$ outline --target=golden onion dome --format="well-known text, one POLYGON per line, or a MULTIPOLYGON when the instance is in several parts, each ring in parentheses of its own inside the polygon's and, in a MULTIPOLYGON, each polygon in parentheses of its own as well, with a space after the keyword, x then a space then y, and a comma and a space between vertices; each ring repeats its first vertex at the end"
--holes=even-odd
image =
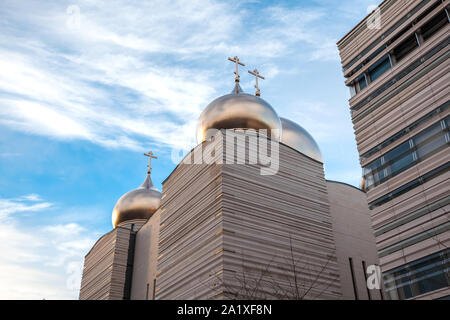
POLYGON ((141 186, 134 190, 128 192, 121 197, 117 202, 113 210, 112 217, 112 223, 114 228, 126 222, 148 220, 160 206, 161 198, 161 193, 153 184, 149 173, 141 186))
POLYGON ((280 119, 272 106, 260 97, 244 93, 237 81, 235 87, 231 93, 220 97, 211 102, 200 115, 197 125, 197 142, 200 143, 215 134, 214 129, 218 130, 223 129, 256 129, 254 130, 266 129, 269 137, 273 134, 276 140, 279 141, 281 134, 281 126, 280 119))
POLYGON ((290 120, 284 118, 280 118, 282 127, 282 135, 281 142, 287 145, 303 154, 316 160, 323 163, 322 155, 319 148, 317 144, 311 135, 302 127, 296 123, 290 120))

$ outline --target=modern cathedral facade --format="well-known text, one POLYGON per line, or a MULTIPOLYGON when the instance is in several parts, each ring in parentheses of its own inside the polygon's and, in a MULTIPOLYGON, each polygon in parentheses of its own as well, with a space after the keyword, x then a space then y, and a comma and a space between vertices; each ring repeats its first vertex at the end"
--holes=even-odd
MULTIPOLYGON (((377 274, 378 259, 365 193, 361 190, 349 185, 325 179, 322 156, 316 143, 309 133, 296 123, 279 117, 270 104, 261 98, 258 86, 255 95, 244 93, 240 87, 238 67, 244 64, 235 56, 235 86, 231 93, 220 97, 211 102, 200 116, 197 129, 198 144, 180 163, 162 184, 162 193, 155 189, 150 178, 151 165, 143 185, 120 198, 113 210, 113 230, 101 237, 86 256, 79 299, 355 299, 384 299, 377 274)), ((256 70, 250 74, 262 78, 256 70)), ((149 152, 150 161, 155 156, 149 152)))

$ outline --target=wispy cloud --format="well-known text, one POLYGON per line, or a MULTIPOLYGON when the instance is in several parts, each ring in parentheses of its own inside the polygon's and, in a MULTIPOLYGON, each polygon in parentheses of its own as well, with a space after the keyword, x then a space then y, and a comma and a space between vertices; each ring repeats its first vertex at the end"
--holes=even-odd
POLYGON ((12 214, 20 212, 30 212, 39 211, 51 207, 52 203, 47 202, 31 203, 31 204, 26 201, 31 201, 33 202, 41 200, 38 195, 34 194, 30 194, 17 199, 0 199, 0 220, 8 218, 12 214))
POLYGON ((31 201, 42 201, 42 198, 37 194, 28 194, 30 195, 26 195, 19 198, 20 199, 31 201))
MULTIPOLYGON (((254 59, 281 57, 291 54, 301 41, 313 47, 309 59, 329 59, 335 50, 329 43, 317 38, 313 26, 324 14, 323 10, 275 6, 263 8, 256 12, 246 9, 246 3, 199 0, 195 1, 157 1, 134 3, 123 1, 78 1, 74 12, 58 2, 28 4, 27 10, 19 10, 24 4, 10 1, 4 4, 1 15, 8 23, 0 40, 0 70, 0 123, 18 130, 64 140, 83 139, 111 148, 143 149, 143 144, 153 143, 168 146, 183 147, 193 142, 197 116, 223 83, 216 74, 223 74, 223 68, 217 71, 216 60, 228 54, 238 53, 254 59), (68 23, 79 13, 77 24, 68 23)), ((268 76, 275 77, 280 67, 270 62, 267 71, 268 76)))
POLYGON ((1 251, 0 261, 0 299, 72 299, 77 298, 80 283, 83 257, 94 242, 96 234, 75 223, 41 225, 34 216, 35 221, 32 225, 26 224, 14 214, 21 212, 31 214, 40 214, 52 206, 53 204, 46 202, 37 194, 31 194, 12 199, 0 199, 0 253, 1 251))
MULTIPOLYGON (((226 64, 226 56, 240 55, 251 69, 257 66, 264 76, 263 95, 272 83, 282 87, 307 76, 302 73, 312 62, 338 63, 335 28, 338 22, 355 16, 355 7, 352 1, 341 1, 338 6, 327 0, 315 0, 313 5, 306 2, 276 4, 259 1, 176 0, 172 1, 77 0, 70 3, 59 1, 24 1, 3 0, 0 10, 0 126, 17 131, 64 141, 88 141, 101 148, 141 150, 148 147, 166 152, 169 147, 184 148, 193 144, 197 117, 210 100, 232 89, 232 66, 226 64)), ((13 198, 0 198, 0 298, 76 298, 83 256, 99 234, 89 228, 103 212, 96 208, 82 216, 78 207, 65 208, 57 221, 43 223, 40 215, 51 210, 62 210, 57 203, 47 201, 38 194, 27 194, 13 198)), ((347 103, 343 99, 338 107, 331 102, 302 99, 286 90, 277 92, 278 106, 271 102, 281 115, 295 120, 311 132, 318 141, 336 145, 336 140, 346 137, 354 144, 350 123, 337 115, 339 106, 347 114, 347 103)), ((331 173, 330 178, 355 181, 360 172, 345 169, 331 173)), ((0 158, 9 162, 22 154, 1 149, 0 158)), ((251 79, 242 76, 242 86, 253 90, 251 79)), ((300 85, 290 87, 297 91, 300 85)))

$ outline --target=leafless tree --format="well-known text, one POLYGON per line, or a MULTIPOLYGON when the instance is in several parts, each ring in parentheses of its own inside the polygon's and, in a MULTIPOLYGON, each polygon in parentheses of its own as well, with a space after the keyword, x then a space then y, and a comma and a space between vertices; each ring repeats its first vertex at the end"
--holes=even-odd
POLYGON ((209 287, 215 289, 222 287, 224 296, 228 299, 244 300, 265 300, 269 299, 286 300, 321 299, 323 294, 329 289, 332 284, 338 281, 338 274, 331 274, 328 269, 330 261, 332 261, 333 256, 328 256, 326 262, 320 266, 314 265, 309 261, 301 261, 296 258, 295 252, 291 237, 290 238, 289 254, 285 257, 281 257, 274 255, 269 263, 257 267, 246 260, 246 256, 242 252, 241 259, 241 265, 240 272, 234 272, 233 279, 225 279, 223 274, 215 274, 210 276, 209 287), (322 280, 325 276, 328 279, 325 284, 322 280))

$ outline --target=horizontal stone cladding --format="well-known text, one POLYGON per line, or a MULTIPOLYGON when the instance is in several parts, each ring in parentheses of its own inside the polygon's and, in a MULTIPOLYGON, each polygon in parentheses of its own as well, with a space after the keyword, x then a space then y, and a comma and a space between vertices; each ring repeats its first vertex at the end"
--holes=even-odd
MULTIPOLYGON (((403 79, 395 84, 360 111, 364 112, 371 107, 377 104, 377 109, 369 113, 363 118, 357 122, 353 119, 355 134, 357 138, 357 145, 359 153, 363 154, 376 145, 384 138, 386 138, 401 127, 406 127, 422 116, 446 102, 449 95, 450 68, 448 61, 449 55, 449 48, 447 46, 436 54, 434 58, 429 60, 410 74, 410 77, 403 79), (413 77, 421 75, 418 80, 413 77)), ((395 65, 392 72, 401 72, 402 69, 397 69, 395 65)), ((355 117, 360 113, 357 113, 352 116, 355 117)), ((420 50, 414 53, 420 54, 420 50)), ((375 90, 377 84, 373 84, 375 90)), ((385 73, 390 74, 391 70, 385 73)), ((450 31, 450 26, 447 31, 450 31)))
POLYGON ((343 38, 337 44, 341 58, 341 61, 344 68, 344 74, 347 78, 352 70, 368 57, 375 53, 380 46, 395 37, 397 33, 410 24, 419 16, 430 7, 438 0, 411 0, 407 1, 399 0, 385 0, 379 5, 380 11, 380 22, 381 28, 368 28, 366 24, 371 22, 367 17, 363 20, 343 38), (354 63, 350 66, 348 66, 350 62, 354 63), (369 51, 366 50, 370 47, 369 51))
POLYGON ((356 126, 373 113, 378 112, 382 105, 394 98, 400 93, 405 90, 417 81, 423 81, 424 78, 437 67, 448 59, 448 49, 449 39, 444 36, 448 33, 448 27, 441 29, 436 35, 420 47, 430 49, 426 51, 414 50, 403 60, 389 69, 369 85, 367 90, 363 90, 360 94, 353 96, 358 98, 359 103, 350 102, 352 109, 352 121, 356 126), (418 54, 420 54, 417 59, 413 60, 402 68, 396 67, 418 54), (398 71, 397 74, 392 72, 398 71), (435 45, 430 48, 433 43, 435 45))
MULTIPOLYGON (((449 146, 448 146, 441 150, 397 175, 371 189, 367 193, 367 200, 370 205, 374 204, 380 198, 391 193, 405 185, 411 181, 419 178, 434 170, 446 165, 450 160, 449 146)), ((406 196, 410 192, 406 192, 406 194, 398 197, 394 197, 391 201, 377 206, 373 205, 371 214, 374 219, 378 216, 378 212, 380 212, 393 203, 406 196)), ((444 173, 448 170, 444 170, 444 173)))
MULTIPOLYGON (((411 139, 414 136, 436 123, 444 119, 450 115, 450 100, 447 100, 429 112, 425 112, 419 109, 414 110, 417 112, 411 112, 405 115, 408 119, 410 116, 412 120, 407 120, 412 123, 404 128, 401 124, 401 120, 397 121, 397 126, 391 128, 395 132, 386 132, 384 136, 388 136, 382 142, 376 145, 360 156, 360 162, 363 167, 395 148, 407 140, 411 139)), ((378 138, 373 134, 372 139, 376 140, 378 138)), ((420 95, 416 98, 421 102, 420 95)))
POLYGON ((124 296, 129 250, 130 238, 130 225, 122 227, 118 227, 101 237, 85 257, 79 300, 122 300, 124 296))
MULTIPOLYGON (((444 224, 450 221, 449 210, 449 205, 432 205, 436 203, 445 203, 445 201, 450 195, 448 184, 450 180, 450 173, 448 171, 435 178, 376 208, 371 211, 372 224, 375 231, 395 222, 399 220, 403 219, 404 223, 399 223, 395 225, 396 227, 382 233, 377 234, 376 240, 377 244, 377 248, 380 256, 380 262, 383 266, 383 270, 388 270, 435 252, 438 248, 448 246, 450 239, 450 232, 438 227, 445 227, 444 224), (425 242, 418 242, 416 243, 405 241, 434 228, 437 228, 441 231, 438 235, 436 230, 436 234, 431 234, 425 242), (410 215, 423 208, 424 212, 419 215, 413 215, 411 219, 405 219, 410 215), (395 244, 407 242, 405 246, 399 246, 395 244), (395 251, 389 249, 394 246, 395 251)), ((411 169, 416 171, 418 168, 411 168, 411 169)))
MULTIPOLYGON (((400 60, 396 61, 394 53, 393 66, 349 100, 360 163, 364 167, 428 128, 449 116, 450 112, 448 106, 450 91, 449 36, 450 24, 446 23, 430 37, 424 41, 420 34, 416 38, 420 44, 400 60), (412 125, 424 116, 425 120, 416 125, 412 125), (395 135, 403 130, 402 135, 395 135)), ((448 247, 450 234, 448 197, 450 197, 448 164, 450 160, 448 133, 448 128, 444 128, 447 145, 414 163, 407 169, 371 188, 367 192, 367 200, 370 207, 371 222, 375 233, 378 253, 383 273, 436 252, 448 247)), ((449 2, 428 0, 406 1, 385 0, 380 5, 382 16, 381 30, 370 30, 365 26, 366 18, 338 43, 347 86, 364 71, 354 69, 384 44, 389 44, 374 59, 364 65, 365 71, 379 59, 390 52, 401 42, 411 36, 434 17, 448 9, 449 2), (366 50, 379 36, 384 36, 372 49, 366 50), (392 43, 388 43, 392 37, 398 37, 392 43), (409 27, 407 31, 401 35, 401 30, 409 27)), ((434 293, 428 293, 421 298, 434 297, 434 293)))
POLYGON ((381 290, 377 289, 368 289, 366 283, 367 279, 366 270, 368 266, 375 265, 379 265, 379 260, 375 243, 375 238, 370 221, 370 214, 367 204, 365 193, 361 190, 347 184, 333 181, 327 181, 327 187, 329 198, 334 236, 340 274, 343 299, 348 300, 354 300, 356 290, 358 299, 365 300, 381 300, 381 290), (352 260, 353 267, 351 270, 349 261, 350 257, 352 260))
POLYGON ((376 64, 378 60, 392 51, 396 47, 409 37, 414 34, 414 32, 424 26, 430 20, 428 19, 444 11, 445 5, 439 0, 423 0, 415 8, 419 10, 412 10, 414 13, 407 19, 396 19, 395 25, 402 21, 404 22, 400 24, 402 27, 391 30, 391 32, 384 32, 384 34, 389 33, 385 38, 372 48, 371 53, 358 60, 355 65, 344 73, 346 79, 345 83, 348 85, 356 80, 368 69, 376 64))
MULTIPOLYGON (((216 234, 222 227, 221 219, 216 218, 221 214, 221 166, 214 164, 187 164, 182 161, 163 183, 163 192, 160 213, 160 228, 158 253, 156 289, 156 299, 209 299, 215 293, 207 284, 214 270, 219 269, 222 264, 222 256, 215 253, 222 248, 222 241, 221 236, 216 234)), ((188 158, 193 159, 193 155, 209 142, 205 142, 188 154, 184 160, 188 158)))
MULTIPOLYGON (((367 24, 368 18, 365 18, 347 34, 342 39, 337 42, 337 44, 341 57, 342 66, 347 66, 354 59, 353 67, 357 65, 359 60, 371 54, 373 52, 369 52, 362 57, 362 53, 367 46, 371 44, 374 40, 383 35, 384 30, 374 29, 376 28, 368 29, 367 24)), ((404 7, 404 1, 400 0, 385 0, 379 5, 381 13, 381 24, 387 28, 395 24, 395 20, 403 14, 405 14, 422 0, 417 0, 411 1, 407 8, 404 7), (385 14, 386 12, 393 13, 394 17, 390 14, 385 14)), ((377 48, 372 48, 374 52, 377 48)), ((347 70, 351 70, 351 67, 347 68, 347 70)))
MULTIPOLYGON (((297 288, 306 294, 303 298, 311 299, 316 298, 327 299, 340 297, 340 286, 327 193, 322 164, 284 145, 279 143, 280 157, 279 171, 273 175, 260 175, 261 165, 226 163, 226 152, 219 152, 217 157, 222 157, 223 164, 199 165, 180 164, 163 184, 163 211, 161 215, 161 235, 158 266, 160 272, 157 281, 157 299, 183 299, 284 298, 291 298, 295 277, 302 286, 297 288), (262 277, 256 291, 247 292, 243 287, 252 285, 262 277), (286 260, 295 261, 296 271, 290 268, 286 260), (275 293, 269 283, 275 283, 279 292, 275 293)), ((225 134, 217 142, 221 151, 225 144, 225 134)), ((246 142, 246 154, 257 146, 246 142)))
MULTIPOLYGON (((443 66, 434 74, 430 75, 429 81, 417 82, 411 87, 411 91, 403 93, 411 95, 403 98, 403 103, 394 103, 385 105, 387 112, 377 111, 369 118, 373 120, 372 124, 367 123, 367 128, 357 134, 358 139, 357 144, 359 153, 363 154, 383 141, 391 136, 400 129, 408 126, 420 118, 433 110, 449 101, 449 86, 447 85, 450 79, 448 66, 443 66)), ((450 114, 450 108, 446 108, 443 112, 435 114, 434 116, 411 131, 401 139, 390 145, 377 151, 369 157, 361 160, 361 165, 364 166, 387 152, 427 127, 431 124, 443 119, 450 114)))

